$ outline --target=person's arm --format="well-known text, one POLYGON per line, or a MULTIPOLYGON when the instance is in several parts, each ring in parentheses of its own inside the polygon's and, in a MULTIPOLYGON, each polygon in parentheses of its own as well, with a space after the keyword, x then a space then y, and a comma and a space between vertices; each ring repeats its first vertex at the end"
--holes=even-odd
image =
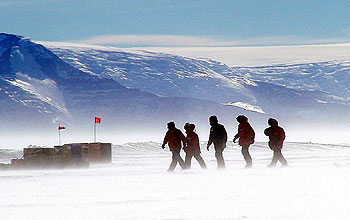
POLYGON ((183 147, 186 147, 187 145, 187 140, 184 135, 180 130, 178 130, 179 132, 179 136, 181 140, 183 143, 183 147))
POLYGON ((227 137, 227 133, 226 130, 224 126, 222 126, 223 130, 224 140, 225 145, 226 144, 228 136, 227 137))
POLYGON ((209 152, 209 148, 212 143, 213 143, 212 139, 209 139, 208 143, 207 144, 207 149, 209 152))
POLYGON ((211 128, 209 136, 209 139, 207 145, 207 149, 209 152, 209 148, 210 146, 213 142, 213 132, 212 128, 211 128))
POLYGON ((284 139, 285 141, 285 133, 282 127, 280 130, 280 135, 279 142, 282 146, 283 144, 284 139))
POLYGON ((270 136, 270 129, 268 128, 267 127, 264 131, 264 133, 266 136, 270 136))
POLYGON ((199 140, 199 138, 197 134, 195 132, 194 135, 195 133, 194 138, 195 138, 194 142, 197 147, 200 147, 199 140))
POLYGON ((282 130, 282 141, 286 140, 285 139, 285 133, 283 128, 282 130))
POLYGON ((168 139, 169 135, 169 131, 168 130, 164 138, 163 143, 161 147, 164 149, 166 144, 167 144, 169 140, 168 139))
POLYGON ((239 124, 237 133, 234 137, 233 142, 235 143, 238 138, 239 138, 240 134, 240 126, 239 124))

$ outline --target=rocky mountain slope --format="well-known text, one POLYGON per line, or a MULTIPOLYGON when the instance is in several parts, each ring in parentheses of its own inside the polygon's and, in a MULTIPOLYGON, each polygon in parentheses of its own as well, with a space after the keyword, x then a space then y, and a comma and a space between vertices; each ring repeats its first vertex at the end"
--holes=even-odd
POLYGON ((77 68, 103 78, 112 79, 124 86, 150 92, 159 96, 169 97, 175 95, 185 97, 204 99, 262 113, 277 115, 308 117, 325 117, 329 114, 349 108, 349 101, 343 79, 346 79, 347 70, 344 64, 330 66, 330 63, 323 63, 277 66, 247 67, 230 67, 219 62, 208 59, 196 59, 175 55, 138 50, 121 49, 105 47, 69 44, 45 43, 43 44, 68 63, 77 68), (343 72, 342 76, 335 78, 328 73, 331 68, 338 73, 343 72))
POLYGON ((171 119, 185 120, 189 118, 206 117, 211 113, 224 111, 224 107, 219 104, 210 101, 191 98, 181 98, 175 93, 170 97, 163 97, 135 88, 127 88, 111 78, 99 76, 88 71, 76 68, 61 59, 42 45, 33 42, 26 38, 14 35, 0 34, 0 103, 1 120, 6 121, 9 128, 28 129, 34 126, 45 129, 54 127, 59 123, 80 129, 90 125, 94 116, 102 117, 106 126, 114 127, 113 125, 132 127, 136 125, 154 122, 165 122, 171 119))
POLYGON ((278 117, 284 124, 298 122, 303 124, 307 120, 314 120, 311 124, 329 119, 340 122, 349 117, 350 82, 348 82, 349 67, 347 62, 325 62, 253 67, 230 67, 222 63, 208 59, 197 59, 176 55, 133 49, 125 49, 63 43, 35 42, 20 36, 0 33, 0 119, 6 127, 2 133, 14 133, 24 131, 57 132, 57 124, 64 124, 68 129, 89 133, 94 116, 103 117, 103 129, 112 133, 135 135, 139 131, 145 133, 156 129, 157 134, 165 129, 166 122, 173 120, 181 124, 187 121, 196 122, 199 131, 208 132, 208 115, 217 114, 222 122, 234 125, 234 118, 239 114, 246 114, 257 125, 264 127, 268 117, 278 117))

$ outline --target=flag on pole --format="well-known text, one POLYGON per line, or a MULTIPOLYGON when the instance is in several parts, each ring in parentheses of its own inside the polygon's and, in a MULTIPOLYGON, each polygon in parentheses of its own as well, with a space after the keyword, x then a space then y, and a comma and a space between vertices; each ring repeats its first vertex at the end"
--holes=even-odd
POLYGON ((63 126, 58 125, 58 130, 59 142, 59 146, 61 146, 61 136, 60 131, 66 128, 63 126))
POLYGON ((97 123, 101 123, 101 118, 97 117, 95 117, 94 130, 94 143, 96 143, 96 125, 97 123))
POLYGON ((97 117, 95 117, 95 123, 101 123, 101 118, 97 117))

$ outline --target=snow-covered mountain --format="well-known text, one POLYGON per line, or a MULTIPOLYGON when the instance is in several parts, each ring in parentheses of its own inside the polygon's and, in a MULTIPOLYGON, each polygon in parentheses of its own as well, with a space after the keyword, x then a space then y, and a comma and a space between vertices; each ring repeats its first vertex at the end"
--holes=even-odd
POLYGON ((128 88, 109 78, 94 74, 87 70, 75 68, 61 59, 43 46, 20 36, 5 34, 0 34, 0 41, 0 104, 1 120, 11 129, 31 129, 32 127, 53 128, 59 123, 81 129, 91 124, 93 117, 98 116, 104 118, 104 125, 110 128, 117 123, 119 127, 137 127, 143 124, 147 127, 153 121, 164 123, 172 119, 185 120, 189 118, 207 117, 213 112, 221 112, 227 109, 218 103, 188 97, 182 98, 174 92, 172 97, 161 97, 146 91, 142 91, 136 88, 128 88))
POLYGON ((320 117, 349 108, 349 100, 341 79, 330 78, 329 73, 331 67, 337 72, 341 71, 343 78, 347 73, 344 63, 331 66, 327 63, 312 63, 308 64, 253 67, 230 67, 222 63, 209 59, 197 59, 157 52, 151 52, 143 50, 127 49, 120 49, 108 47, 92 46, 73 44, 51 43, 45 42, 43 44, 68 63, 75 67, 101 77, 112 79, 124 86, 131 88, 137 88, 158 95, 168 97, 175 94, 179 96, 204 99, 257 112, 276 115, 308 117, 320 117))
POLYGON ((24 129, 28 130, 35 126, 56 132, 56 125, 60 123, 80 131, 90 132, 91 122, 94 116, 102 117, 105 131, 134 134, 140 131, 164 130, 166 122, 172 120, 182 123, 189 121, 197 123, 199 132, 207 133, 208 129, 207 117, 216 113, 223 123, 235 123, 233 118, 240 114, 246 114, 257 125, 263 127, 270 116, 277 117, 285 124, 294 122, 304 124, 306 119, 315 119, 319 122, 326 118, 344 122, 344 117, 349 118, 349 101, 348 62, 323 62, 268 66, 242 67, 231 67, 211 59, 202 59, 136 49, 125 49, 97 46, 62 43, 43 42, 37 43, 16 35, 0 34, 0 118, 10 132, 24 129))
POLYGON ((278 85, 282 85, 290 88, 306 90, 322 91, 340 97, 350 97, 350 59, 349 60, 321 62, 301 64, 286 65, 268 66, 244 68, 231 68, 236 72, 243 74, 250 74, 253 79, 260 80, 266 82, 272 82, 278 85))
POLYGON ((223 76, 226 71, 230 71, 227 67, 214 61, 204 61, 168 54, 148 52, 144 50, 138 51, 123 49, 71 44, 60 44, 43 42, 44 45, 66 62, 79 69, 104 78, 111 78, 124 86, 132 88, 137 88, 162 96, 171 97, 169 96, 191 97, 219 102, 239 100, 247 102, 253 102, 257 100, 243 84, 252 83, 238 75, 235 79, 230 80, 223 76))

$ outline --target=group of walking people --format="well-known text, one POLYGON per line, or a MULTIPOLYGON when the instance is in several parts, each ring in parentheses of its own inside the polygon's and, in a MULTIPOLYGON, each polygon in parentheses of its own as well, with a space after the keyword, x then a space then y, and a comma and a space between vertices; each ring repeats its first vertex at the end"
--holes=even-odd
MULTIPOLYGON (((173 171, 178 163, 182 169, 187 169, 191 168, 191 161, 193 156, 202 168, 206 169, 207 167, 201 155, 199 140, 199 138, 195 131, 195 125, 187 122, 184 126, 186 136, 178 129, 176 127, 174 122, 169 122, 167 125, 168 130, 164 138, 162 148, 164 149, 167 143, 172 154, 172 161, 168 170, 169 171, 173 171), (185 161, 179 156, 182 148, 186 152, 185 161)), ((227 139, 227 133, 225 127, 221 124, 218 123, 218 118, 214 115, 209 118, 209 122, 211 127, 207 147, 208 152, 211 145, 214 145, 216 159, 218 168, 225 168, 225 162, 223 156, 223 152, 226 147, 227 139)), ((270 148, 274 152, 272 160, 268 166, 272 167, 276 165, 279 160, 283 166, 287 166, 288 164, 281 151, 285 137, 285 132, 278 124, 277 120, 269 117, 268 122, 269 127, 264 130, 264 134, 270 138, 268 144, 270 148)), ((242 147, 241 152, 246 162, 246 168, 252 167, 252 159, 248 148, 254 143, 255 133, 248 121, 247 117, 243 115, 239 115, 236 119, 239 124, 238 127, 238 131, 233 140, 234 144, 238 140, 238 144, 242 147)))

